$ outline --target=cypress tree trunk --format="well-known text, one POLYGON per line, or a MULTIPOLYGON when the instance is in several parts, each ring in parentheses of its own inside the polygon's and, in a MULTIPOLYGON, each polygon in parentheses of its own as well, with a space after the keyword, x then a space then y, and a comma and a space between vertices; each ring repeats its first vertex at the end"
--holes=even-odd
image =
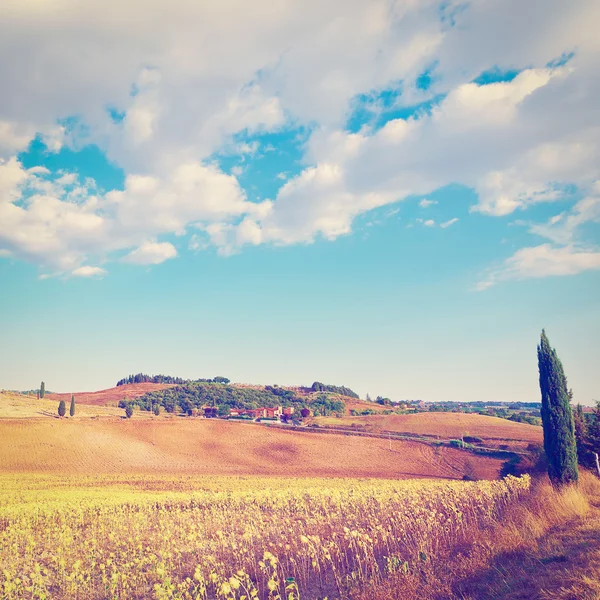
POLYGON ((72 395, 70 407, 70 412, 69 410, 70 417, 73 417, 75 414, 75 400, 74 395, 72 395))
POLYGON ((537 349, 538 355, 539 378, 542 401, 541 413, 544 437, 544 447, 548 463, 548 474, 553 485, 560 486, 578 481, 577 454, 574 429, 574 421, 569 399, 567 383, 562 364, 555 350, 551 348, 549 341, 543 329, 540 344, 537 349))

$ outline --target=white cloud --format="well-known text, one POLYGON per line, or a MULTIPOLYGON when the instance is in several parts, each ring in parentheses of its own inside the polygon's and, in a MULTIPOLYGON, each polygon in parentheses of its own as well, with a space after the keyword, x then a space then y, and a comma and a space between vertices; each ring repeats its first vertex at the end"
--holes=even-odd
POLYGON ((265 222, 260 224, 264 230, 263 240, 284 243, 313 240, 319 233, 330 239, 349 233, 355 216, 377 206, 392 203, 410 196, 427 194, 443 186, 458 182, 476 189, 481 197, 474 209, 487 214, 501 216, 534 203, 560 199, 574 181, 585 190, 600 174, 600 138, 593 140, 594 118, 564 136, 562 131, 554 131, 546 119, 539 119, 528 110, 527 103, 537 101, 537 94, 546 93, 545 86, 559 86, 550 93, 562 95, 572 83, 573 71, 561 68, 525 70, 512 81, 488 85, 466 84, 457 88, 428 116, 408 120, 396 119, 374 134, 367 132, 353 134, 337 131, 318 130, 309 141, 309 158, 316 164, 289 181, 281 189, 265 222))
POLYGON ((435 225, 435 221, 431 219, 424 221, 423 225, 429 227, 434 227, 435 225))
POLYGON ((86 277, 84 278, 93 277, 103 277, 107 272, 103 269, 99 267, 89 266, 82 266, 75 269, 70 274, 75 277, 86 277))
POLYGON ((124 262, 141 265, 157 265, 177 256, 177 252, 174 246, 167 242, 160 243, 154 242, 146 242, 131 252, 123 258, 124 262))
POLYGON ((10 156, 14 153, 25 149, 35 134, 35 128, 29 124, 4 121, 0 119, 0 158, 10 156))
POLYGON ((453 218, 449 220, 440 224, 440 227, 443 228, 447 228, 451 226, 459 221, 459 218, 453 218))
POLYGON ((545 238, 556 244, 570 245, 576 242, 578 237, 578 229, 583 225, 587 223, 600 223, 600 180, 593 187, 589 195, 577 202, 570 211, 561 213, 549 219, 547 223, 541 224, 531 224, 529 228, 530 232, 545 238))
POLYGON ((433 205, 438 204, 438 202, 433 200, 425 199, 423 199, 419 202, 419 206, 423 208, 427 208, 433 205))
MULTIPOLYGON (((247 245, 309 243, 319 236, 329 239, 352 232, 353 219, 369 210, 457 183, 473 188, 479 197, 473 209, 489 216, 503 216, 537 203, 561 200, 574 185, 589 198, 600 175, 599 42, 595 25, 600 18, 600 5, 592 0, 529 0, 490 0, 462 5, 432 1, 389 3, 385 0, 353 0, 349 2, 249 3, 238 0, 218 6, 175 0, 166 13, 160 3, 73 3, 57 0, 50 5, 24 2, 0 7, 0 53, 12 59, 0 62, 0 157, 8 159, 0 165, 0 251, 67 272, 114 253, 132 250, 165 234, 182 234, 194 226, 226 254, 247 245), (304 171, 286 181, 272 201, 249 203, 237 180, 206 161, 219 152, 236 152, 249 162, 258 154, 257 143, 243 140, 249 134, 277 130, 292 123, 312 131, 303 158, 304 171), (100 195, 91 183, 67 183, 48 173, 25 171, 14 157, 38 132, 55 153, 65 144, 76 147, 95 142, 127 173, 125 190, 100 195), (412 119, 393 119, 376 133, 368 126, 353 134, 343 130, 357 94, 377 95, 401 82, 402 93, 395 108, 443 96, 438 105, 412 119), (481 86, 471 81, 483 71, 494 68, 523 70, 514 80, 481 86), (433 83, 426 91, 415 85, 418 75, 432 67, 433 83), (546 67, 550 61, 572 50, 576 55, 563 67, 546 67), (68 117, 79 116, 82 124, 74 130, 68 117), (107 107, 125 116, 113 121, 107 107), (109 18, 118 8, 119 20, 109 18)), ((572 244, 581 219, 593 209, 581 205, 556 222, 540 225, 537 232, 556 243, 572 244)))
POLYGON ((499 268, 491 270, 487 275, 477 286, 478 291, 485 290, 500 282, 510 280, 519 280, 533 278, 542 278, 550 276, 560 276, 575 275, 584 271, 600 269, 600 251, 592 250, 583 250, 568 246, 558 248, 548 244, 544 244, 534 247, 522 248, 504 262, 499 268))

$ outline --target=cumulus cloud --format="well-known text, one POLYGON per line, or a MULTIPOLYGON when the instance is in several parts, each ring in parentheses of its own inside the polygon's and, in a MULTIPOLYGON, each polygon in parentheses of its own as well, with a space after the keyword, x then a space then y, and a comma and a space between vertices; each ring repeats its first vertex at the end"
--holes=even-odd
POLYGON ((248 202, 235 177, 225 174, 214 165, 187 163, 162 176, 130 175, 126 178, 124 190, 99 195, 92 181, 81 182, 75 173, 49 174, 48 169, 38 168, 26 170, 16 158, 0 163, 0 248, 14 256, 33 261, 56 272, 67 272, 78 268, 91 258, 104 258, 120 251, 139 247, 128 255, 127 261, 140 264, 156 264, 177 255, 172 244, 147 243, 149 236, 184 233, 187 227, 199 222, 206 224, 247 215, 261 216, 271 203, 256 204, 248 202))
MULTIPOLYGON (((160 3, 80 3, 58 0, 50 4, 25 2, 0 6, 0 52, 12 60, 0 61, 0 160, 0 251, 64 272, 73 272, 88 263, 128 252, 126 261, 142 263, 153 255, 147 244, 161 245, 160 235, 196 232, 188 247, 198 250, 210 242, 226 255, 247 245, 309 243, 319 237, 331 240, 352 232, 354 218, 368 211, 456 183, 472 188, 479 198, 472 210, 493 217, 508 215, 537 203, 565 200, 575 187, 584 198, 592 198, 595 183, 600 177, 600 75, 597 68, 600 46, 595 25, 600 18, 600 5, 592 0, 530 0, 493 0, 467 4, 429 0, 391 4, 385 0, 353 0, 349 2, 251 3, 236 0, 215 5, 176 0, 167 12, 160 3), (275 197, 260 203, 249 203, 237 180, 238 168, 228 176, 212 161, 216 153, 241 155, 240 162, 257 159, 257 144, 243 138, 294 125, 312 132, 303 147, 302 172, 285 180, 275 197), (72 179, 75 175, 26 171, 15 157, 37 133, 51 151, 95 143, 127 173, 125 188, 100 194, 92 183, 72 179), (394 118, 378 129, 371 122, 352 134, 344 125, 360 100, 393 88, 400 90, 392 110, 436 99, 430 107, 406 119, 394 118), (514 79, 487 84, 473 82, 484 71, 517 70, 514 79), (430 86, 416 85, 425 70, 431 73, 430 86), (118 8, 119 20, 109 18, 118 8)), ((581 219, 591 222, 594 202, 568 210, 554 222, 530 225, 531 231, 574 253, 581 219)), ((385 122, 385 106, 375 101, 379 122, 385 122)), ((419 204, 425 209, 433 202, 425 198, 419 204)))
POLYGON ((103 277, 107 272, 103 269, 99 267, 91 266, 85 265, 87 266, 82 266, 75 269, 70 274, 75 277, 82 277, 86 278, 93 277, 103 277))
POLYGON ((146 242, 131 252, 123 258, 124 262, 141 265, 157 265, 177 256, 177 251, 173 245, 167 242, 160 243, 154 242, 146 242))

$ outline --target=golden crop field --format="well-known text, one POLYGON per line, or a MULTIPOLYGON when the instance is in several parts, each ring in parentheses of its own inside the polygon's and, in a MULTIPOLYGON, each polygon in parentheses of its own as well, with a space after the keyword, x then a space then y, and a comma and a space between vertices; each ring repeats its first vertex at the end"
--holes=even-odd
POLYGON ((471 465, 476 478, 496 479, 502 464, 502 459, 476 455, 457 449, 445 447, 437 448, 418 442, 364 438, 341 435, 311 433, 303 428, 287 429, 212 419, 175 418, 143 416, 144 411, 136 411, 132 419, 110 418, 97 419, 0 419, 0 473, 113 474, 260 475, 314 477, 377 477, 390 479, 423 477, 462 479, 467 465, 471 465))
POLYGON ((357 479, 168 476, 80 476, 0 474, 0 597, 4 599, 103 599, 156 598, 248 600, 252 598, 285 599, 340 598, 357 585, 379 581, 388 574, 409 573, 421 563, 436 560, 439 550, 472 538, 474 530, 498 521, 505 510, 528 494, 530 477, 478 482, 357 479))
POLYGON ((353 417, 345 416, 341 418, 331 417, 318 417, 313 420, 318 424, 333 426, 360 426, 377 431, 389 431, 419 435, 436 436, 443 439, 452 438, 458 438, 469 435, 481 437, 489 445, 494 445, 493 442, 505 443, 512 446, 542 443, 542 428, 524 423, 519 423, 500 418, 485 415, 447 412, 425 412, 412 414, 396 415, 369 415, 353 417))

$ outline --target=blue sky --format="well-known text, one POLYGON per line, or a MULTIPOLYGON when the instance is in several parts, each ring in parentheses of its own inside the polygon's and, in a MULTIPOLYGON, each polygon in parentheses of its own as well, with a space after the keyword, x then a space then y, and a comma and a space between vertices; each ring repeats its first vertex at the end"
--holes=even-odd
POLYGON ((588 405, 598 398, 600 245, 599 118, 596 106, 598 44, 592 26, 599 9, 594 2, 579 1, 567 12, 560 2, 533 2, 526 8, 534 29, 507 25, 520 3, 492 0, 485 4, 424 3, 408 7, 361 1, 307 11, 294 3, 283 3, 278 11, 259 2, 251 16, 245 4, 207 12, 195 3, 177 2, 170 16, 134 3, 120 18, 99 18, 98 7, 56 8, 27 5, 0 10, 2 56, 0 70, 9 91, 0 101, 0 327, 2 334, 0 388, 31 389, 43 379, 50 390, 72 392, 109 387, 130 372, 166 373, 193 378, 221 374, 241 382, 310 384, 315 380, 347 385, 364 394, 431 400, 539 400, 535 347, 544 326, 562 358, 577 400, 588 405))

